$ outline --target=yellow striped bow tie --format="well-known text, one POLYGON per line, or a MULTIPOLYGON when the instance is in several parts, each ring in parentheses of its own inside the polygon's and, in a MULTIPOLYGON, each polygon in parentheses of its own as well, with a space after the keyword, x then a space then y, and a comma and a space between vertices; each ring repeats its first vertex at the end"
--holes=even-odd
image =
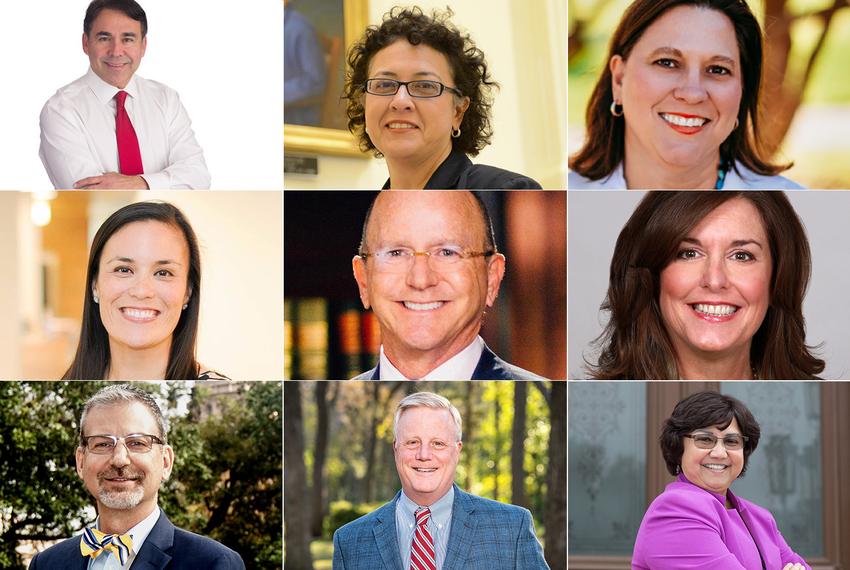
POLYGON ((118 556, 122 566, 125 564, 130 555, 132 547, 132 539, 129 534, 121 535, 104 533, 99 530, 91 528, 86 528, 83 533, 80 545, 82 555, 96 558, 106 550, 111 551, 114 555, 118 556))

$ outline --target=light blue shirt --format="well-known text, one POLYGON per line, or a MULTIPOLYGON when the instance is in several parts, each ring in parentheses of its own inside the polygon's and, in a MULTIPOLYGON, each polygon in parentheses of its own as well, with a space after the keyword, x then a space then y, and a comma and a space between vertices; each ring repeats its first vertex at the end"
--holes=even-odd
MULTIPOLYGON (((107 551, 101 554, 95 559, 90 559, 88 567, 89 570, 128 570, 134 561, 146 539, 160 517, 161 511, 158 505, 152 513, 129 530, 126 534, 130 534, 132 541, 132 547, 130 556, 124 565, 121 565, 119 559, 111 551, 107 551)), ((100 530, 99 517, 94 527, 100 530)))
MULTIPOLYGON (((739 190, 754 189, 770 190, 803 189, 800 185, 782 176, 770 176, 758 174, 750 170, 738 161, 737 166, 738 171, 732 167, 727 174, 723 190, 739 190)), ((608 177, 593 181, 586 178, 575 172, 569 171, 568 176, 568 189, 592 189, 623 190, 627 189, 622 162, 608 177)))
MULTIPOLYGON (((431 514, 429 521, 424 525, 431 535, 434 542, 436 569, 441 570, 446 557, 450 529, 454 495, 454 490, 452 486, 445 495, 429 507, 431 514)), ((416 527, 415 512, 421 507, 406 496, 403 491, 396 505, 396 526, 399 549, 404 569, 410 568, 411 554, 411 547, 416 527)))

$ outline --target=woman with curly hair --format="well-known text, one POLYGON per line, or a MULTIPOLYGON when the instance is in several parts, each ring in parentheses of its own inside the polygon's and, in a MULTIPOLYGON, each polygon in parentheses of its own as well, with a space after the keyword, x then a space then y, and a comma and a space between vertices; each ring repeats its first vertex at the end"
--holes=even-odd
POLYGON ((468 34, 463 34, 448 21, 452 11, 427 16, 418 8, 397 8, 388 11, 380 25, 367 28, 365 36, 349 50, 345 91, 349 130, 359 138, 361 150, 386 158, 389 176, 384 189, 494 189, 541 188, 537 182, 525 176, 494 167, 473 164, 467 156, 474 156, 491 141, 492 131, 490 120, 491 91, 497 84, 491 80, 483 53, 473 43, 468 34))

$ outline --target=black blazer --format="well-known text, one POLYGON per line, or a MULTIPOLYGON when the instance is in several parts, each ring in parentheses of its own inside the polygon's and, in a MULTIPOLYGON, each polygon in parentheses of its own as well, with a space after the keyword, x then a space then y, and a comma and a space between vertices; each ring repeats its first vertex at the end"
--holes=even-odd
MULTIPOLYGON (((177 528, 169 520, 163 511, 145 541, 131 566, 132 570, 245 570, 245 565, 238 553, 211 539, 177 528)), ((90 558, 82 556, 80 549, 81 536, 77 535, 53 546, 35 556, 29 566, 29 570, 86 570, 90 558)))
MULTIPOLYGON (((508 363, 497 356, 485 345, 480 358, 472 375, 471 380, 543 380, 545 379, 533 373, 508 363)), ((363 373, 351 380, 380 380, 380 364, 374 368, 363 373)), ((444 380, 453 380, 448 378, 444 380)))
MULTIPOLYGON (((531 178, 506 170, 490 166, 474 164, 464 153, 453 149, 450 154, 437 169, 426 184, 424 189, 465 189, 469 190, 480 189, 541 189, 540 184, 531 178)), ((382 189, 390 189, 390 180, 388 178, 382 189)))

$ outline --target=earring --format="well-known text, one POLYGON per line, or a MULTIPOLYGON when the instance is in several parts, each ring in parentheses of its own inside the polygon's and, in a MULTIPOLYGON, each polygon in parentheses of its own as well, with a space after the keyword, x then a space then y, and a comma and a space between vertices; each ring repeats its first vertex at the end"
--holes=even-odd
POLYGON ((186 310, 188 306, 188 301, 187 303, 183 305, 182 310, 186 310))
POLYGON ((99 302, 99 297, 95 294, 93 294, 93 300, 95 304, 98 304, 99 302))
POLYGON ((459 138, 461 135, 461 131, 460 127, 456 127, 458 128, 452 130, 451 134, 452 138, 459 138))
POLYGON ((614 100, 611 105, 609 109, 611 114, 615 117, 621 117, 623 114, 623 105, 614 100), (619 107, 619 112, 618 110, 619 107))
POLYGON ((739 119, 736 118, 735 124, 733 128, 733 130, 737 129, 739 125, 739 119))

